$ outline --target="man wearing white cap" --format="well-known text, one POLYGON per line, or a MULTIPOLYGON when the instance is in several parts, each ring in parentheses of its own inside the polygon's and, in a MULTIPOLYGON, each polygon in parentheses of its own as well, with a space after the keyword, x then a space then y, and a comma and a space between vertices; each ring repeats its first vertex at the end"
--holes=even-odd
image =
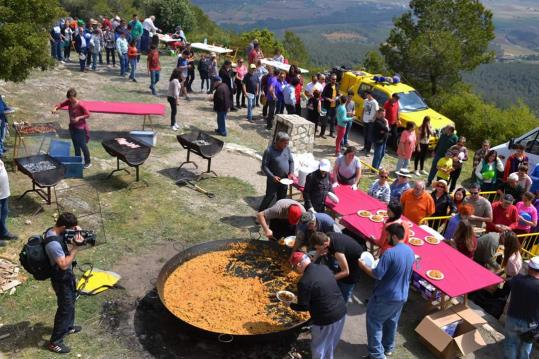
POLYGON ((539 289, 539 256, 535 256, 528 262, 528 271, 526 275, 520 274, 516 276, 507 283, 510 287, 511 293, 511 297, 508 308, 505 326, 504 359, 529 359, 533 348, 534 339, 538 334, 537 332, 539 324, 539 289))
POLYGON ((329 172, 331 171, 331 165, 328 159, 322 159, 319 164, 319 169, 309 174, 306 178, 303 194, 306 209, 315 212, 325 212, 325 200, 329 192, 333 192, 332 184, 330 180, 329 172))

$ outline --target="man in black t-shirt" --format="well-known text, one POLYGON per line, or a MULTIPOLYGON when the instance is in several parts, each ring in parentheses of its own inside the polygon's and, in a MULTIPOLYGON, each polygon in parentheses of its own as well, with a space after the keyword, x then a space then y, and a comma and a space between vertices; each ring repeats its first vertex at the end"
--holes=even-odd
POLYGON ((364 250, 362 246, 351 237, 341 233, 333 233, 325 234, 321 232, 316 232, 310 239, 311 245, 317 250, 317 256, 328 256, 328 263, 332 268, 333 264, 338 268, 335 274, 335 278, 342 293, 346 304, 351 297, 355 284, 359 281, 361 271, 358 262, 364 250))
POLYGON ((529 358, 533 347, 533 338, 529 335, 529 339, 523 338, 523 334, 538 329, 539 323, 539 255, 531 259, 528 264, 528 271, 527 275, 518 274, 507 283, 510 287, 511 293, 511 297, 508 308, 505 326, 504 358, 511 359, 522 358, 529 358))
POLYGON ((333 358, 335 349, 340 339, 344 325, 346 314, 346 306, 334 277, 329 269, 325 266, 312 263, 309 257, 304 252, 294 252, 291 257, 290 262, 294 270, 303 275, 298 284, 298 290, 297 303, 290 303, 290 309, 297 311, 309 311, 312 323, 311 334, 311 346, 312 358, 333 358))
POLYGON ((256 69, 256 64, 250 64, 249 67, 248 72, 244 77, 242 84, 242 91, 244 96, 247 100, 247 118, 249 122, 253 122, 252 114, 252 110, 254 105, 255 99, 258 93, 259 89, 258 77, 253 74, 256 69))

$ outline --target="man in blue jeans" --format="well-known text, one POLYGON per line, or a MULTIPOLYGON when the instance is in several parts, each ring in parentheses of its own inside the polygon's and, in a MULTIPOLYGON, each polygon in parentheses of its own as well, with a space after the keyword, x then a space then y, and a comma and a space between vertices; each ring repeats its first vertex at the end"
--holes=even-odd
POLYGON ((375 286, 367 307, 367 317, 368 355, 364 358, 379 359, 384 359, 388 356, 392 355, 395 347, 395 339, 398 323, 402 309, 407 300, 413 266, 415 258, 412 249, 404 243, 404 236, 405 230, 401 224, 395 223, 386 228, 389 244, 393 247, 385 251, 375 269, 371 269, 363 261, 359 261, 360 268, 376 280, 375 286))
POLYGON ((518 274, 505 285, 510 285, 511 295, 506 318, 505 328, 504 359, 529 359, 533 348, 534 339, 532 335, 526 336, 526 334, 538 329, 539 323, 539 303, 536 298, 539 298, 539 256, 535 256, 529 262, 527 275, 518 274))
MULTIPOLYGON (((53 269, 51 277, 51 283, 57 298, 57 310, 54 319, 54 325, 50 340, 47 347, 51 351, 57 353, 70 353, 70 348, 64 344, 64 336, 80 332, 82 327, 74 325, 75 317, 76 284, 73 269, 76 262, 74 260, 78 250, 78 245, 70 245, 70 249, 64 238, 66 229, 80 229, 77 225, 77 219, 72 213, 61 213, 54 226, 46 231, 44 240, 45 244, 45 252, 53 269)), ((75 241, 81 241, 80 235, 76 236, 75 241)))

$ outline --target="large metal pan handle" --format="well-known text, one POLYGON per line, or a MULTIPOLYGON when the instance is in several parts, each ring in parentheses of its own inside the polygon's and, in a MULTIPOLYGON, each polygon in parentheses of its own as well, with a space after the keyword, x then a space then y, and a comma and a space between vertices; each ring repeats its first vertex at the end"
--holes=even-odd
POLYGON ((219 334, 217 338, 217 339, 220 343, 224 343, 226 344, 230 343, 234 340, 234 336, 230 334, 219 334))

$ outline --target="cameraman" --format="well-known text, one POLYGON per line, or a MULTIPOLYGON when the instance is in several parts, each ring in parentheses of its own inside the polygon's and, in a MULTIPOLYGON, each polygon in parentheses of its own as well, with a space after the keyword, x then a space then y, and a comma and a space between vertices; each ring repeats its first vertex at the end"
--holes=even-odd
MULTIPOLYGON (((68 246, 64 236, 66 229, 80 229, 77 225, 77 219, 73 213, 62 213, 59 216, 54 227, 48 229, 45 235, 45 241, 49 241, 45 246, 45 250, 53 269, 51 277, 52 286, 56 294, 58 307, 55 315, 53 331, 48 346, 49 350, 56 353, 69 353, 71 349, 62 342, 65 335, 79 333, 82 327, 74 325, 75 313, 76 285, 73 267, 76 263, 74 260, 78 250, 77 244, 68 246)), ((82 241, 81 235, 77 235, 75 242, 82 241)))

